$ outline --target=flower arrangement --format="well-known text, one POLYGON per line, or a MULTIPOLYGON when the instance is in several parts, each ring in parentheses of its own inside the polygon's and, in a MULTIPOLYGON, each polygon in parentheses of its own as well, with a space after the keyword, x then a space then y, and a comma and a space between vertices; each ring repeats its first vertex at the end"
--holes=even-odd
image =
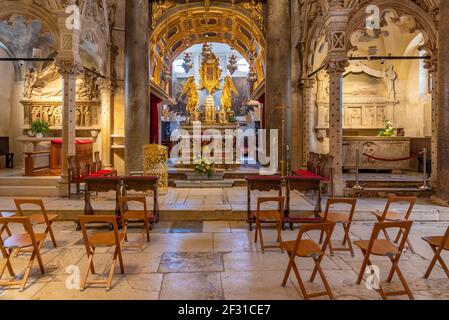
POLYGON ((235 114, 229 114, 228 117, 228 119, 227 119, 229 123, 233 124, 237 122, 237 120, 235 116, 233 115, 235 114))
POLYGON ((384 137, 389 137, 394 136, 394 130, 395 130, 391 121, 389 120, 385 120, 385 128, 381 129, 379 132, 379 136, 384 137))
POLYGON ((194 160, 194 172, 199 175, 205 176, 207 175, 208 179, 212 177, 215 171, 215 164, 207 158, 203 158, 201 156, 194 160))
POLYGON ((40 137, 42 137, 50 132, 50 128, 48 123, 42 120, 38 119, 38 120, 33 121, 31 125, 31 132, 37 136, 40 137))

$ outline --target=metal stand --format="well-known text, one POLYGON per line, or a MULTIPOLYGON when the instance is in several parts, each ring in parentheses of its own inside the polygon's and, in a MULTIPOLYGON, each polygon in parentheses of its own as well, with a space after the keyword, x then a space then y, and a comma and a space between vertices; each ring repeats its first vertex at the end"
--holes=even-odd
POLYGON ((364 187, 361 186, 359 182, 359 167, 360 155, 360 151, 358 148, 356 151, 356 183, 353 187, 354 190, 364 190, 364 187))
POLYGON ((425 147, 423 150, 423 184, 419 189, 423 191, 427 191, 432 189, 431 188, 428 184, 427 164, 427 150, 425 147))

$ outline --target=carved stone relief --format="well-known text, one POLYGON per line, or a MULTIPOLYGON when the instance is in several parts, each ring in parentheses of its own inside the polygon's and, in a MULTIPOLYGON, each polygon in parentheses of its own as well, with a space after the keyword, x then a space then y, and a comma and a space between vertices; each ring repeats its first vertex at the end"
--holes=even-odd
MULTIPOLYGON (((62 127, 62 106, 60 102, 38 101, 29 101, 25 100, 21 102, 24 107, 24 123, 25 127, 30 126, 32 122, 40 119, 47 122, 52 129, 58 129, 62 127)), ((98 126, 98 115, 100 108, 100 101, 91 101, 89 102, 85 101, 83 102, 77 102, 76 111, 76 127, 82 129, 90 129, 98 126)))

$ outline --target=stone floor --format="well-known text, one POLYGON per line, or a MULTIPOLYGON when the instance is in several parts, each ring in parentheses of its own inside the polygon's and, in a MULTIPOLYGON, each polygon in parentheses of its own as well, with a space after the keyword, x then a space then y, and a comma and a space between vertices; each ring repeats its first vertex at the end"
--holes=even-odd
MULTIPOLYGON (((76 273, 69 274, 79 267, 82 275, 87 269, 87 261, 81 233, 76 231, 74 222, 57 222, 54 227, 59 248, 53 248, 48 238, 42 250, 46 273, 41 276, 36 263, 26 289, 21 293, 14 289, 0 289, 0 299, 194 299, 273 299, 277 300, 302 299, 296 280, 292 274, 285 289, 280 285, 288 262, 287 256, 276 249, 270 249, 263 255, 253 240, 254 233, 248 232, 245 222, 219 221, 201 222, 163 221, 156 225, 151 234, 151 241, 141 253, 131 247, 124 250, 126 274, 122 276, 116 268, 112 289, 108 292, 103 288, 92 286, 81 292, 72 286, 76 273)), ((399 265, 411 287, 416 299, 449 299, 449 280, 438 265, 429 280, 422 279, 433 253, 420 238, 426 235, 442 235, 448 226, 446 222, 416 222, 412 230, 411 239, 417 253, 405 252, 399 265)), ((363 258, 358 250, 354 258, 348 253, 337 253, 332 257, 326 254, 322 266, 337 299, 379 299, 378 294, 362 285, 354 284, 363 258)), ((355 222, 352 227, 351 236, 353 240, 369 238, 373 222, 355 222)), ((112 256, 111 250, 99 250, 95 260, 97 272, 104 271, 112 256)), ((17 273, 24 268, 29 257, 26 253, 12 259, 17 273)), ((309 259, 301 259, 298 264, 305 278, 310 275, 313 265, 309 259)), ((381 268, 381 278, 385 279, 390 262, 383 258, 374 258, 373 262, 381 268)), ((270 242, 275 240, 275 231, 269 228, 264 230, 265 240, 270 242)), ((321 290, 321 284, 319 280, 314 283, 305 283, 310 290, 321 290)), ((296 238, 296 231, 285 231, 284 241, 296 238)), ((138 229, 133 229, 129 241, 136 241, 138 229)), ((334 235, 336 241, 343 235, 339 226, 334 235)), ((398 280, 395 276, 392 287, 398 288, 398 280)), ((317 234, 308 234, 313 239, 317 239, 317 234)), ((445 255, 446 262, 449 256, 445 255)))
MULTIPOLYGON (((184 189, 170 188, 167 194, 160 195, 158 202, 162 220, 245 220, 247 213, 247 187, 234 187, 232 188, 216 188, 202 189, 188 188, 184 189)), ((84 207, 84 196, 83 195, 70 200, 62 198, 43 198, 47 210, 58 213, 62 219, 72 219, 83 213, 84 207)), ((420 221, 449 221, 449 208, 433 205, 429 198, 419 198, 414 208, 412 219, 420 221)), ((387 200, 383 198, 359 198, 354 219, 362 221, 374 219, 370 212, 374 210, 383 210, 387 200)), ((316 201, 311 194, 306 196, 295 191, 291 196, 291 208, 292 212, 314 211, 316 201)), ((115 193, 104 193, 92 198, 92 204, 97 213, 108 213, 113 212, 115 205, 115 193)), ((15 210, 13 197, 0 197, 0 210, 15 210)), ((277 192, 264 192, 252 191, 251 208, 256 209, 257 198, 261 196, 278 196, 277 192)), ((152 196, 148 196, 148 208, 152 208, 152 196)), ((398 205, 392 209, 404 209, 405 206, 398 205)), ((323 197, 323 207, 327 198, 323 197)))

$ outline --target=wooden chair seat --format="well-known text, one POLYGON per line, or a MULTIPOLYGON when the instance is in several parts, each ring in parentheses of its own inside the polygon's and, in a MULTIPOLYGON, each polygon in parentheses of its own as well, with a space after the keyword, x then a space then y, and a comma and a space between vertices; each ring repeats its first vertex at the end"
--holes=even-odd
MULTIPOLYGON (((107 247, 115 245, 115 237, 114 232, 103 232, 101 233, 96 233, 89 236, 89 245, 93 247, 107 247)), ((123 241, 125 237, 125 233, 121 232, 123 233, 119 233, 119 239, 121 243, 123 241)))
MULTIPOLYGON (((443 236, 432 236, 428 237, 423 237, 422 239, 428 243, 433 247, 435 248, 439 247, 442 242, 444 238, 443 236)), ((444 250, 449 250, 449 238, 445 243, 444 250)))
MULTIPOLYGON (((350 219, 351 218, 347 214, 332 212, 328 212, 327 218, 326 220, 331 222, 342 223, 348 222, 350 219)), ((319 214, 321 218, 325 219, 325 213, 321 212, 319 214)))
POLYGON ((404 215, 396 212, 387 212, 385 216, 384 217, 384 213, 380 211, 373 211, 372 214, 381 219, 383 219, 383 221, 400 221, 404 220, 404 215))
MULTIPOLYGON (((384 256, 389 256, 398 254, 398 247, 391 242, 391 241, 383 239, 379 239, 374 241, 373 247, 371 252, 373 255, 384 256)), ((354 244, 358 246, 364 253, 368 250, 370 240, 358 240, 360 241, 355 241, 354 244)))
MULTIPOLYGON (((147 214, 144 212, 146 211, 138 210, 129 210, 124 213, 124 219, 131 220, 139 221, 143 221, 147 216, 147 214)), ((150 219, 154 218, 154 216, 152 213, 148 212, 148 217, 150 219)))
MULTIPOLYGON (((319 256, 323 254, 323 253, 319 245, 312 240, 302 240, 299 244, 298 248, 295 254, 300 257, 308 257, 319 256)), ((293 252, 296 244, 296 241, 287 241, 282 244, 284 249, 289 253, 289 255, 293 252)))
MULTIPOLYGON (((37 224, 45 224, 46 222, 44 215, 40 214, 34 214, 30 216, 30 220, 32 224, 36 225, 37 224)), ((52 222, 58 219, 58 215, 54 214, 47 214, 48 220, 50 222, 52 222)))
MULTIPOLYGON (((4 241, 4 247, 10 249, 14 249, 31 247, 33 245, 32 240, 30 234, 14 234, 8 238, 4 241)), ((46 234, 42 233, 35 233, 35 239, 38 246, 39 246, 42 241, 44 241, 46 234)))
POLYGON ((260 219, 261 220, 265 222, 278 222, 280 219, 280 215, 279 211, 260 211, 259 215, 260 219))

